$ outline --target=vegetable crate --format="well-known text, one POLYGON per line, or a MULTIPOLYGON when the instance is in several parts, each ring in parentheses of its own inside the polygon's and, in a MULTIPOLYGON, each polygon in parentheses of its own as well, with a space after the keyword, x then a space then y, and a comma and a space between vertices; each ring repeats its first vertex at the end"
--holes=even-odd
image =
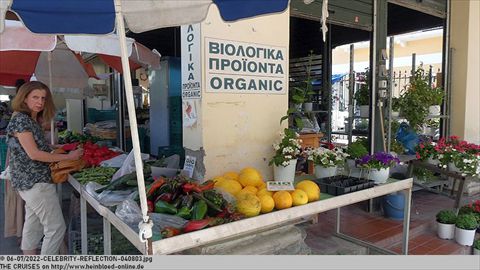
MULTIPOLYGON (((104 255, 103 220, 100 216, 96 218, 87 218, 87 227, 88 255, 104 255)), ((125 254, 130 255, 139 255, 142 253, 137 250, 135 246, 128 241, 113 225, 111 228, 111 242, 112 254, 121 255, 125 254)), ((72 217, 68 227, 68 250, 70 255, 79 255, 82 253, 81 244, 81 240, 80 217, 72 217)))

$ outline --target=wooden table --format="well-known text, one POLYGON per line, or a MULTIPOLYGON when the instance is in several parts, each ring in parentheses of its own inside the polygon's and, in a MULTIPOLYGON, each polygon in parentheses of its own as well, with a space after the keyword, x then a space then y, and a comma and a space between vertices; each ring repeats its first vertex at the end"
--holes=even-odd
MULTIPOLYGON (((298 222, 298 219, 309 218, 313 215, 337 208, 336 234, 340 237, 377 250, 383 253, 392 254, 396 253, 375 246, 371 244, 344 234, 340 230, 340 207, 382 196, 401 190, 405 195, 402 247, 403 254, 407 254, 410 216, 411 197, 413 178, 403 180, 397 180, 391 179, 386 183, 367 189, 338 196, 321 198, 321 200, 303 205, 277 211, 225 224, 164 239, 149 243, 150 249, 148 254, 169 254, 208 244, 227 241, 236 237, 245 236, 269 230, 273 228, 298 222)), ((145 244, 141 242, 136 232, 122 221, 109 209, 103 206, 91 196, 71 175, 68 180, 81 196, 81 228, 82 254, 87 254, 87 246, 86 201, 104 218, 104 254, 111 254, 111 223, 141 252, 146 255, 145 244)))
MULTIPOLYGON (((321 133, 310 133, 300 134, 299 140, 300 138, 302 141, 301 145, 303 149, 304 148, 309 147, 314 148, 318 148, 320 145, 320 140, 323 136, 323 133, 319 132, 321 133)), ((308 162, 308 174, 313 174, 314 172, 314 167, 313 162, 309 161, 308 162)))
MULTIPOLYGON (((455 187, 456 181, 459 180, 460 182, 458 190, 456 194, 455 199, 454 208, 457 209, 460 207, 460 202, 463 194, 465 182, 466 180, 466 176, 462 176, 460 173, 451 171, 444 169, 432 164, 418 160, 410 160, 408 170, 407 177, 413 177, 413 171, 414 167, 417 167, 427 169, 433 172, 439 173, 445 175, 454 179, 454 181, 451 192, 451 196, 453 195, 455 187)), ((421 186, 429 191, 431 189, 425 186, 421 186)), ((422 185, 419 183, 415 183, 415 185, 422 185)))

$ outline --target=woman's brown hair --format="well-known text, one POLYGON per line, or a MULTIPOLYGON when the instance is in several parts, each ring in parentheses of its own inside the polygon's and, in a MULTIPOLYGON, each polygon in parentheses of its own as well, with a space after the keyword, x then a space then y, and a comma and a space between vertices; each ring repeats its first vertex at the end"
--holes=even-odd
POLYGON ((34 90, 46 90, 46 96, 45 100, 44 109, 39 113, 38 118, 45 122, 49 122, 54 117, 55 113, 55 107, 51 93, 48 87, 44 83, 37 81, 31 81, 33 82, 28 82, 22 85, 19 89, 17 94, 12 102, 12 109, 16 112, 22 112, 27 114, 31 116, 31 111, 28 107, 24 102, 28 95, 34 90))

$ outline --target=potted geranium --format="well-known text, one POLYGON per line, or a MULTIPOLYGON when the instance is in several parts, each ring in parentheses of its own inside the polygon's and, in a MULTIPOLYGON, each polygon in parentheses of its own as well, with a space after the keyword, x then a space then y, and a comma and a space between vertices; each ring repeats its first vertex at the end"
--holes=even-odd
POLYGON ((279 181, 288 181, 293 182, 295 175, 295 170, 297 162, 297 159, 301 153, 301 141, 298 133, 291 129, 285 128, 283 132, 280 133, 280 141, 272 145, 275 151, 275 154, 270 161, 268 165, 273 165, 274 169, 274 180, 279 181))
POLYGON ((420 142, 415 148, 416 152, 416 158, 423 161, 427 161, 429 163, 434 165, 438 165, 440 162, 438 159, 438 154, 436 150, 435 149, 435 143, 430 141, 420 142))
POLYGON ((437 225, 437 233, 440 239, 452 239, 454 238, 455 228, 455 224, 457 216, 456 215, 452 210, 442 210, 437 213, 436 217, 437 225))
POLYGON ((377 184, 385 183, 389 176, 389 168, 397 164, 401 161, 396 157, 389 153, 382 152, 378 152, 371 155, 366 155, 356 161, 357 165, 363 168, 368 169, 367 178, 374 181, 377 184))
POLYGON ((345 160, 345 154, 341 151, 335 148, 331 150, 323 147, 321 147, 314 149, 307 149, 306 152, 308 161, 312 161, 315 166, 315 176, 318 178, 322 178, 335 176, 337 173, 337 166, 343 164, 345 160))
POLYGON ((479 224, 479 226, 477 230, 480 230, 480 200, 475 200, 475 201, 463 206, 459 209, 459 215, 462 214, 473 214, 476 218, 476 219, 479 224))
POLYGON ((474 239, 476 228, 477 230, 478 223, 475 216, 472 214, 462 214, 457 217, 457 219, 455 225, 456 226, 455 231, 455 241, 461 245, 472 246, 474 239))

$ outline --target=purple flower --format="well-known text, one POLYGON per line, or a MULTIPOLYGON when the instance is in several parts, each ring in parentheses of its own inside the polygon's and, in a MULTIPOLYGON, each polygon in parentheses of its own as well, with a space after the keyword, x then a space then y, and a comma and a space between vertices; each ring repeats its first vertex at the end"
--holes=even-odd
POLYGON ((399 163, 400 163, 400 160, 396 157, 388 153, 382 152, 378 152, 371 155, 366 155, 361 158, 355 162, 359 165, 359 166, 364 167, 371 169, 371 168, 376 169, 387 168, 399 163))

